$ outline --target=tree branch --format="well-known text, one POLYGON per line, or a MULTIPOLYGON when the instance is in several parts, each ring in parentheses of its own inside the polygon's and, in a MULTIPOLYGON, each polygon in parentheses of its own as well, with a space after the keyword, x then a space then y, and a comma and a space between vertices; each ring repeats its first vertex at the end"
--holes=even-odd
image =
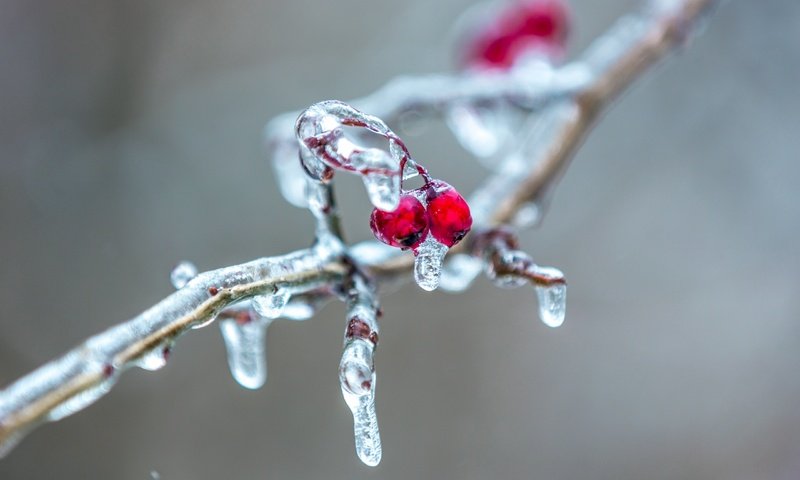
MULTIPOLYGON (((519 83, 519 78, 503 73, 489 78, 477 76, 438 76, 400 79, 354 104, 392 123, 407 113, 437 114, 463 102, 506 101, 530 111, 558 112, 548 119, 546 138, 535 137, 519 148, 536 147, 523 175, 511 176, 500 167, 470 200, 482 227, 450 253, 469 253, 484 229, 514 223, 516 214, 530 202, 541 202, 555 184, 598 117, 634 80, 691 36, 697 23, 716 1, 712 0, 659 0, 645 12, 625 17, 576 61, 554 70, 549 80, 537 84, 519 83), (491 200, 484 209, 480 194, 491 200)), ((282 289, 298 296, 309 295, 315 299, 334 290, 352 270, 349 258, 378 283, 408 278, 414 262, 409 255, 388 255, 372 261, 342 250, 315 247, 282 257, 265 258, 200 274, 183 287, 137 317, 90 338, 64 356, 37 369, 0 392, 0 458, 28 431, 45 420, 58 420, 92 403, 112 387, 122 371, 133 366, 152 369, 161 365, 173 342, 188 330, 209 324, 229 306, 248 298, 272 294, 282 289)), ((486 255, 497 275, 520 274, 542 288, 563 282, 533 270, 526 263, 521 270, 501 261, 504 246, 494 243, 476 255, 486 255)), ((337 217, 330 216, 332 191, 321 182, 318 186, 323 202, 318 204, 317 218, 340 238, 337 217)), ((296 113, 275 121, 268 129, 268 139, 280 149, 296 143, 284 144, 287 123, 293 125, 296 113)), ((366 279, 359 278, 361 296, 373 303, 366 279)), ((236 311, 221 316, 235 319, 236 311)))

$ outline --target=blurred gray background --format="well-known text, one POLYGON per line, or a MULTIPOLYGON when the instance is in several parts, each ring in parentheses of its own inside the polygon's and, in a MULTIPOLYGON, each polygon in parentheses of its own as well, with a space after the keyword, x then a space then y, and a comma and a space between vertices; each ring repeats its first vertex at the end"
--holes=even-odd
MULTIPOLYGON (((795 479, 800 477, 800 244, 799 82, 800 3, 790 0, 727 2, 696 43, 635 86, 603 120, 575 159, 541 228, 524 235, 524 246, 542 263, 564 269, 570 281, 567 323, 553 331, 538 322, 533 290, 498 290, 482 279, 467 295, 426 294, 411 284, 385 299, 378 364, 378 406, 384 445, 384 462, 375 470, 362 466, 353 452, 351 417, 341 398, 336 375, 344 323, 342 305, 332 304, 312 321, 274 323, 269 338, 270 379, 256 393, 239 388, 227 373, 223 347, 216 326, 183 337, 166 368, 156 373, 131 370, 108 396, 79 414, 37 430, 0 463, 1 479, 148 479, 153 470, 163 479, 410 479, 795 479)), ((271 116, 327 98, 351 98, 370 92, 395 75, 447 70, 452 65, 447 26, 471 0, 380 2, 156 0, 1 0, 0 15, 0 384, 7 384, 94 333, 134 315, 172 291, 167 278, 173 264, 189 258, 203 270, 304 247, 311 241, 311 215, 282 201, 260 145, 260 128, 271 116)), ((413 152, 438 175, 467 190, 484 175, 439 124, 432 124, 425 134, 406 138, 413 152)), ((578 51, 637 1, 573 0, 576 22, 572 51, 578 51)), ((347 227, 353 239, 368 239, 366 198, 356 179, 340 176, 347 227)))

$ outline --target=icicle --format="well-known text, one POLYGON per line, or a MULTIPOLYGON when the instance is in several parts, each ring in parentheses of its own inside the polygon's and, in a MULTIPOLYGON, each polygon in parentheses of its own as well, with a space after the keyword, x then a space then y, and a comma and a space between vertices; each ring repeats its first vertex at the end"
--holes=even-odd
POLYGON ((167 363, 172 347, 172 343, 168 342, 157 346, 153 348, 140 357, 134 364, 138 367, 150 371, 155 371, 164 367, 167 363))
POLYGON ((358 395, 350 392, 343 385, 342 392, 344 398, 354 417, 354 431, 356 452, 360 460, 368 466, 376 466, 380 463, 382 456, 381 440, 376 415, 374 398, 375 380, 374 375, 370 383, 370 392, 364 395, 358 395))
MULTIPOLYGON (((561 326, 565 319, 567 286, 563 283, 557 283, 549 286, 537 286, 536 290, 539 302, 539 316, 544 324, 553 328, 561 326)), ((563 278, 563 273, 558 269, 551 267, 545 267, 535 266, 537 274, 555 278, 563 278)))
POLYGON ((373 366, 373 359, 374 345, 368 340, 357 338, 349 341, 346 346, 340 363, 339 374, 341 388, 344 399, 353 414, 355 446, 357 455, 366 465, 375 466, 380 462, 382 454, 381 442, 375 409, 375 391, 376 377, 373 366))
POLYGON ((270 323, 268 319, 251 314, 247 317, 247 321, 241 322, 234 319, 226 319, 220 323, 220 329, 226 348, 229 368, 234 379, 242 386, 249 389, 258 389, 265 383, 267 376, 266 347, 266 333, 270 323))
POLYGON ((448 249, 447 247, 434 239, 430 234, 423 243, 416 249, 415 256, 414 275, 416 283, 423 289, 429 291, 435 290, 439 285, 443 261, 448 249))
POLYGON ((339 367, 339 380, 343 396, 353 415, 355 446, 357 455, 366 465, 375 466, 381 461, 382 452, 381 443, 375 408, 375 399, 376 377, 374 366, 374 351, 378 341, 378 326, 377 322, 378 306, 372 286, 360 275, 356 274, 351 277, 352 282, 347 292, 347 326, 345 330, 344 341, 345 345, 339 367))
POLYGON ((260 315, 270 319, 274 319, 280 317, 292 294, 286 288, 276 287, 274 293, 261 295, 254 297, 252 302, 254 310, 260 315))
POLYGON ((387 211, 392 211, 396 209, 399 201, 401 191, 400 182, 399 162, 383 150, 375 148, 369 148, 352 154, 349 158, 350 166, 362 174, 362 179, 371 203, 377 208, 387 211))
POLYGON ((175 289, 181 289, 192 279, 197 276, 198 272, 197 268, 193 263, 186 261, 182 261, 173 269, 170 275, 170 280, 175 289))

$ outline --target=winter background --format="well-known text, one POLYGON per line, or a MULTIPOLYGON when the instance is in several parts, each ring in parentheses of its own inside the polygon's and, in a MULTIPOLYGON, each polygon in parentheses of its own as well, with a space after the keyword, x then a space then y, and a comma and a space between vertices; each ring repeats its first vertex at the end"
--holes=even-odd
MULTIPOLYGON (((381 341, 377 354, 377 405, 384 446, 383 464, 371 471, 354 456, 351 416, 341 397, 336 375, 344 326, 343 305, 334 302, 308 322, 276 321, 269 332, 269 381, 255 393, 238 387, 229 375, 217 326, 190 334, 178 343, 166 368, 158 372, 130 371, 109 395, 85 411, 34 432, 0 463, 0 479, 148 479, 154 470, 165 480, 242 478, 521 479, 667 479, 786 480, 800 477, 800 241, 800 119, 800 3, 790 0, 725 3, 696 43, 637 84, 605 117, 574 160, 540 229, 523 234, 525 248, 542 264, 561 267, 570 282, 567 323, 555 331, 538 322, 533 289, 499 290, 482 278, 468 294, 425 293, 412 284, 384 298, 381 341)), ((306 247, 312 239, 312 216, 282 201, 260 143, 260 128, 274 115, 328 98, 346 99, 366 94, 396 75, 452 70, 449 26, 470 0, 383 2, 214 0, 1 0, 0 21, 0 386, 7 384, 102 329, 133 316, 171 292, 168 273, 179 260, 190 259, 203 270, 306 247)), ((462 152, 442 125, 433 121, 424 132, 401 132, 415 155, 436 175, 468 191, 485 172, 462 152)), ((578 51, 637 2, 576 0, 572 52, 578 51)), ((341 175, 336 179, 350 240, 369 239, 367 200, 358 179, 341 175)))

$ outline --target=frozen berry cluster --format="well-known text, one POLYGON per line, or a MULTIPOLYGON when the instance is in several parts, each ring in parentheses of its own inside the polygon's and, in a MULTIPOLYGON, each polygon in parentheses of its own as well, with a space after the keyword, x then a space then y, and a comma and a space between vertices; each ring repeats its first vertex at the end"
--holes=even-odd
POLYGON ((448 248, 458 243, 469 231, 472 225, 472 220, 468 204, 455 188, 441 180, 431 180, 418 189, 406 192, 401 195, 398 207, 393 211, 384 211, 376 208, 372 211, 370 226, 377 239, 388 245, 406 250, 410 249, 416 253, 417 249, 429 235, 448 248))

